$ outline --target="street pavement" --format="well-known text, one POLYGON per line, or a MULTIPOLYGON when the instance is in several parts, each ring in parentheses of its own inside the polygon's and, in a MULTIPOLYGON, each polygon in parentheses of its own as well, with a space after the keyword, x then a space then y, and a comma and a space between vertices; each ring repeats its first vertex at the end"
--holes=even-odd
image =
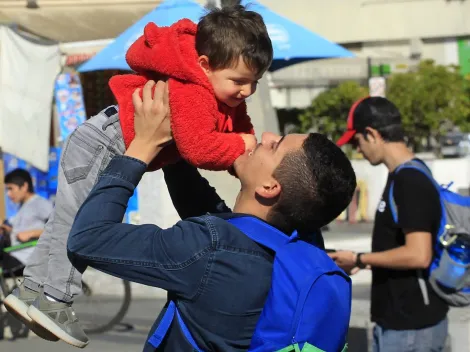
MULTIPOLYGON (((133 290, 133 299, 128 313, 122 322, 111 331, 103 334, 90 336, 91 342, 85 351, 92 352, 124 352, 141 351, 147 337, 148 331, 158 315, 165 302, 164 292, 156 294, 152 291, 145 288, 136 286, 133 290)), ((370 272, 364 271, 352 277, 353 283, 353 309, 349 340, 349 352, 367 352, 370 345, 370 329, 371 325, 369 321, 370 279, 370 272)), ((373 226, 369 223, 359 224, 336 223, 331 225, 329 231, 323 232, 326 248, 339 249, 347 249, 357 251, 370 251, 370 236, 373 226)), ((0 351, 28 352, 32 350, 38 352, 59 352, 76 351, 77 349, 62 342, 50 343, 33 336, 29 338, 15 341, 0 341, 0 351)), ((100 286, 110 287, 109 282, 102 282, 100 286)), ((458 317, 464 311, 460 311, 454 314, 458 317)), ((470 315, 466 309, 466 315, 470 315)))
MULTIPOLYGON (((92 352, 122 352, 141 351, 149 330, 159 313, 165 302, 164 296, 151 294, 142 287, 133 288, 133 299, 128 313, 122 322, 111 331, 103 334, 90 336, 91 342, 85 351, 92 352), (151 295, 151 298, 145 297, 151 295)), ((370 247, 368 238, 371 230, 371 224, 361 224, 353 225, 341 223, 331 225, 330 230, 324 232, 325 241, 328 248, 360 250, 367 251, 370 247), (362 246, 366 248, 357 248, 362 246)), ((78 350, 61 341, 55 343, 47 342, 33 335, 28 338, 14 341, 0 341, 0 351, 28 352, 32 350, 38 352, 59 352, 76 351, 78 350)), ((369 279, 366 277, 355 284, 353 292, 355 299, 368 301, 370 288, 368 283, 369 279)), ((351 345, 350 352, 358 352, 365 349, 359 348, 367 338, 363 330, 352 327, 351 332, 351 339, 359 342, 354 344, 356 348, 351 345)), ((368 319, 368 304, 357 308, 362 311, 360 321, 368 319)), ((110 283, 101 281, 100 285, 109 288, 110 283)))
MULTIPOLYGON (((137 298, 139 299, 133 300, 128 313, 122 323, 115 327, 112 331, 98 335, 90 335, 91 340, 90 344, 86 347, 85 351, 90 352, 126 352, 141 351, 150 328, 154 322, 165 302, 165 299, 151 299, 137 298)), ((77 348, 70 346, 61 341, 55 342, 48 342, 34 336, 27 339, 21 339, 14 341, 0 341, 0 352, 28 352, 32 351, 37 352, 69 352, 73 351, 78 352, 77 348)))

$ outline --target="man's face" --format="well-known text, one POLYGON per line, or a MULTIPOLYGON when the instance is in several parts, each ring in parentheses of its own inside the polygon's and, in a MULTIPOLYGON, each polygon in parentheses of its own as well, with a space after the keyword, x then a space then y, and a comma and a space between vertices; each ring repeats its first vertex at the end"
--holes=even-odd
POLYGON ((26 198, 28 191, 28 187, 27 183, 23 184, 21 187, 15 184, 12 184, 8 183, 4 186, 6 187, 7 195, 10 200, 15 203, 22 203, 26 198))
POLYGON ((262 140, 252 152, 248 151, 246 152, 236 160, 234 165, 235 171, 244 189, 255 192, 256 190, 268 187, 274 183, 277 183, 273 176, 276 169, 287 154, 293 152, 301 150, 303 142, 308 136, 304 134, 290 134, 283 137, 272 133, 265 132, 262 136, 262 140))
POLYGON ((361 153, 365 159, 369 161, 371 165, 380 165, 383 161, 383 157, 381 145, 383 144, 381 139, 378 140, 371 135, 369 135, 367 139, 362 133, 356 133, 353 139, 353 143, 357 150, 357 152, 361 153))
POLYGON ((236 107, 246 100, 245 99, 255 93, 257 87, 258 81, 261 77, 256 75, 244 62, 241 57, 235 67, 216 70, 212 70, 206 67, 205 71, 212 86, 217 100, 232 108, 236 107))

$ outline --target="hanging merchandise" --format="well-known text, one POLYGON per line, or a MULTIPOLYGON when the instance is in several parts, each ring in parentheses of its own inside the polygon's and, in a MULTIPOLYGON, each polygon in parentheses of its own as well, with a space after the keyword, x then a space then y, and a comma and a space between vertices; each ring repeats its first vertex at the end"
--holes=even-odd
POLYGON ((55 85, 55 97, 59 126, 60 129, 59 142, 63 142, 76 128, 86 120, 86 115, 81 84, 79 75, 75 73, 63 73, 58 76, 55 85))

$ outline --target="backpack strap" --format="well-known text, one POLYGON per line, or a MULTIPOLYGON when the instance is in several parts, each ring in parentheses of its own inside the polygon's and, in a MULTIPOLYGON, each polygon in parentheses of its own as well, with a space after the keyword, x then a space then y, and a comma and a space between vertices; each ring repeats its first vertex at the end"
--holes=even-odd
POLYGON ((158 348, 163 341, 176 315, 177 319, 182 332, 189 343, 196 352, 203 352, 197 345, 189 330, 183 320, 174 301, 170 301, 165 313, 158 326, 148 341, 153 347, 158 348))
MULTIPOLYGON (((416 160, 411 160, 407 162, 400 165, 395 169, 393 173, 396 174, 403 169, 414 169, 419 171, 426 175, 436 188, 439 191, 439 186, 433 177, 431 171, 423 162, 416 160)), ((423 297, 424 305, 430 305, 429 294, 427 287, 423 274, 423 270, 417 270, 418 283, 423 297)), ((397 224, 398 222, 398 209, 393 195, 394 189, 394 182, 392 181, 389 192, 389 203, 394 223, 397 224)))
MULTIPOLYGON (((431 171, 423 162, 416 160, 411 160, 398 166, 392 173, 396 175, 400 170, 405 169, 414 169, 419 171, 426 175, 436 188, 439 189, 439 186, 433 177, 431 171)), ((393 195, 394 189, 394 181, 391 182, 389 193, 389 203, 392 214, 393 219, 395 224, 399 223, 398 222, 398 209, 393 195)))
POLYGON ((239 217, 236 217, 226 220, 254 241, 263 245, 269 248, 275 252, 278 252, 281 247, 291 240, 297 237, 297 232, 295 232, 289 237, 281 231, 266 223, 254 217, 248 216, 243 216, 239 217))

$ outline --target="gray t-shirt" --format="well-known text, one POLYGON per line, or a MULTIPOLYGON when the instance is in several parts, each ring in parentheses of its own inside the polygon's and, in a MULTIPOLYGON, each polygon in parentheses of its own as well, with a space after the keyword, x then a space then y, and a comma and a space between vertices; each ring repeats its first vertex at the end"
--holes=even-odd
MULTIPOLYGON (((44 229, 44 227, 53 209, 52 204, 46 199, 36 194, 24 203, 23 203, 16 214, 9 220, 12 226, 11 241, 12 247, 21 243, 17 238, 18 234, 25 231, 44 229)), ((34 249, 34 247, 30 247, 9 253, 14 257, 26 265, 27 261, 34 249)))

